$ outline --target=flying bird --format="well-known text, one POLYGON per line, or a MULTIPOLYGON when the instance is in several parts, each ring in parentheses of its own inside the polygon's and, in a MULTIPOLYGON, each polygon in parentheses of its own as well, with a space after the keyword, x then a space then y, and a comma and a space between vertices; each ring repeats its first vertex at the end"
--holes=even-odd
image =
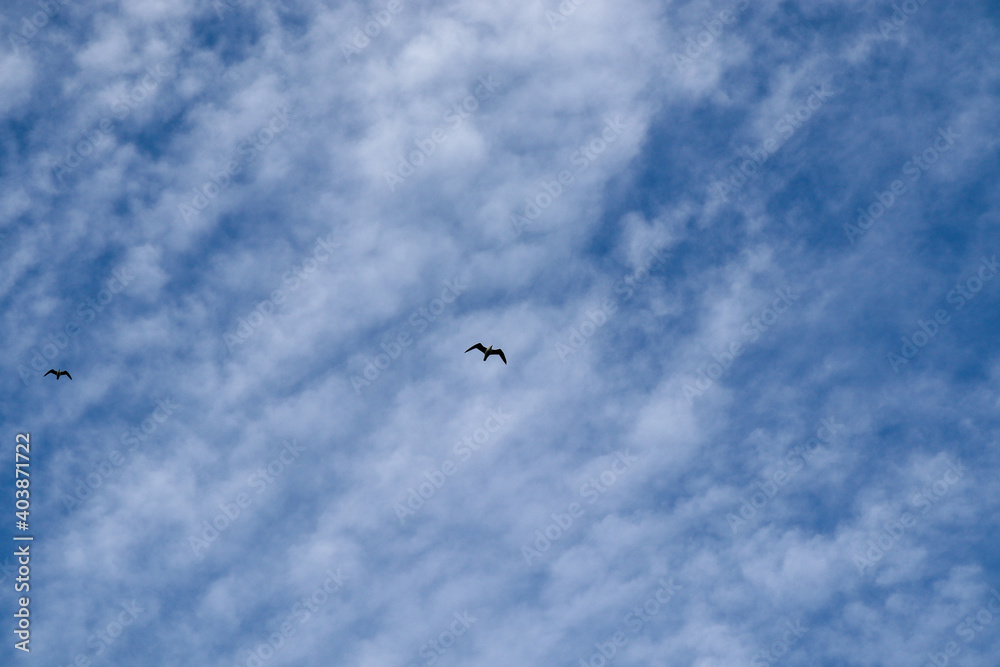
POLYGON ((494 349, 491 345, 488 349, 480 343, 478 343, 465 350, 466 353, 474 349, 484 352, 484 360, 485 362, 490 355, 499 355, 505 365, 507 364, 504 352, 500 349, 494 349))
POLYGON ((52 374, 56 375, 57 380, 63 375, 67 376, 71 381, 72 378, 69 372, 61 370, 50 369, 47 373, 43 375, 43 377, 52 374))

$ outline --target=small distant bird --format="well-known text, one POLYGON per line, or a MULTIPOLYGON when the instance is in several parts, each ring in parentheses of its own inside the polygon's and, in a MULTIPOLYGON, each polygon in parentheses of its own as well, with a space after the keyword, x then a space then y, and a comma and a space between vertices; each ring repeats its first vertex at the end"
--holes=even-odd
POLYGON ((507 364, 504 352, 500 349, 494 349, 491 345, 488 349, 480 343, 478 343, 465 350, 466 353, 474 349, 484 352, 484 360, 485 362, 490 355, 499 355, 505 365, 507 364))
POLYGON ((61 370, 50 369, 47 373, 43 375, 43 377, 52 374, 56 375, 57 380, 63 375, 67 376, 71 381, 72 378, 69 372, 61 370))

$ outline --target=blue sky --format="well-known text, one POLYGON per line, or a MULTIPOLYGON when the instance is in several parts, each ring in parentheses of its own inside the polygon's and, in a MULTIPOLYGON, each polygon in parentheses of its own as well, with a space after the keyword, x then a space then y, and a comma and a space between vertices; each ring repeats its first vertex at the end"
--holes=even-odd
MULTIPOLYGON (((259 3, 57 1, 8 3, 0 17, 0 335, 6 359, 0 384, 5 454, 13 460, 16 433, 31 432, 32 656, 14 650, 11 619, 2 652, 43 665, 560 665, 984 665, 1000 663, 999 457, 998 214, 1000 59, 997 3, 698 1, 259 3), (503 348, 509 364, 462 352, 477 341, 503 348), (49 368, 69 369, 74 379, 42 377, 49 368)), ((5 614, 15 610, 13 546, 0 559, 5 614)), ((13 515, 14 479, 10 471, 0 481, 13 515)))

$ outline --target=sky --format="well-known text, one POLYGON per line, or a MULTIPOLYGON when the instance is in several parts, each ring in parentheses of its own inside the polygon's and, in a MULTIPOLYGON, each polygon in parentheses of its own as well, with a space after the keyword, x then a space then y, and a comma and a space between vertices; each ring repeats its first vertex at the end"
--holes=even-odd
POLYGON ((5 665, 429 666, 1000 665, 1000 346, 998 342, 1000 7, 994 2, 771 0, 311 1, 22 0, 3 4, 0 26, 0 415, 8 544, 0 556, 5 665), (15 486, 18 433, 30 435, 29 485, 15 486), (30 654, 17 648, 20 609, 29 609, 30 654), (506 362, 464 351, 475 342, 504 349, 506 362), (29 545, 29 574, 21 578, 16 550, 29 545), (26 527, 16 528, 16 498, 27 498, 26 527))

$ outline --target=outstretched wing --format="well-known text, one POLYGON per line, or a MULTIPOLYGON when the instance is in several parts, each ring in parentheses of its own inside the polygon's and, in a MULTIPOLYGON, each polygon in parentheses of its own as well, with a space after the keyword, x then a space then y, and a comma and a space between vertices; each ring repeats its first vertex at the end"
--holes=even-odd
POLYGON ((43 377, 48 375, 51 374, 56 374, 58 380, 59 375, 55 369, 50 369, 47 373, 43 375, 43 377))
POLYGON ((72 380, 72 377, 68 371, 64 371, 63 370, 62 375, 66 375, 68 378, 72 380))
POLYGON ((471 350, 476 349, 480 350, 482 352, 486 353, 486 349, 483 345, 482 343, 476 343, 476 344, 472 346, 465 351, 466 353, 471 350))
POLYGON ((487 357, 493 355, 499 355, 505 364, 506 366, 506 359, 504 354, 501 349, 494 349, 487 353, 486 354, 487 357))

